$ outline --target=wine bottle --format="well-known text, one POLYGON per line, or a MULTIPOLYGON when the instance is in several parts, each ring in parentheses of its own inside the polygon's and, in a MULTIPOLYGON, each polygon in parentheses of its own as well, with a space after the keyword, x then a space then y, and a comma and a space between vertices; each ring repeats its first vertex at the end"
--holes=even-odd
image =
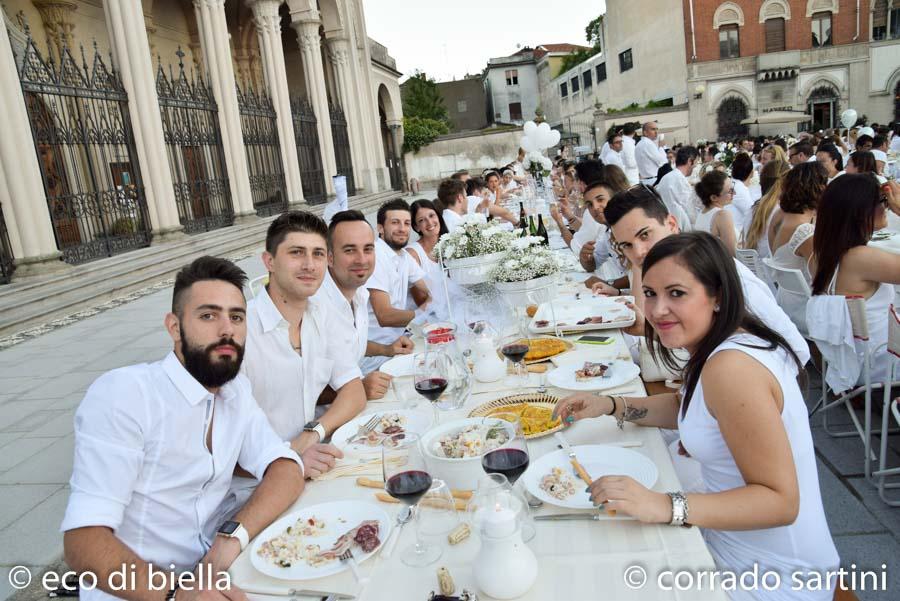
POLYGON ((538 214, 538 224, 537 235, 543 238, 543 245, 549 246, 549 234, 545 226, 543 221, 542 214, 538 214))
MULTIPOLYGON (((520 201, 520 213, 519 218, 518 228, 527 233, 528 224, 527 223, 526 214, 523 203, 520 201)), ((521 235, 526 235, 525 233, 521 235)))
POLYGON ((528 227, 529 235, 533 236, 537 236, 538 232, 536 224, 535 224, 533 216, 528 216, 528 227))

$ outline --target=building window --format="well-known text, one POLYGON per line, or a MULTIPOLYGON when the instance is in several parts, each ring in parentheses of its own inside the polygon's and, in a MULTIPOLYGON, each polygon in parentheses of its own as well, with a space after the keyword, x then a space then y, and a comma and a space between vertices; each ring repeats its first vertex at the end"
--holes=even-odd
POLYGON ((518 74, 517 70, 513 69, 513 70, 505 70, 506 85, 509 86, 518 85, 518 74))
POLYGON ((727 25, 719 28, 719 37, 720 59, 725 59, 736 58, 740 56, 738 25, 727 25))
POLYGON ((785 20, 782 18, 770 18, 765 21, 765 35, 766 53, 785 51, 785 20))
POLYGON ((815 13, 812 17, 812 47, 832 46, 832 12, 815 13))
POLYGON ((560 94, 562 98, 566 98, 568 95, 568 89, 567 84, 568 83, 564 82, 560 84, 560 94))
POLYGON ((586 70, 582 75, 583 87, 586 91, 592 87, 592 74, 591 70, 586 70))
POLYGON ((462 113, 467 112, 467 101, 465 100, 459 100, 457 103, 457 111, 458 113, 462 113))
POLYGON ((509 103, 509 112, 511 121, 522 121, 522 107, 520 102, 509 103))
POLYGON ((890 0, 877 0, 873 3, 872 16, 872 39, 875 40, 897 39, 900 35, 900 6, 893 8, 890 0))
POLYGON ((619 58, 620 72, 624 72, 633 68, 632 50, 629 49, 619 53, 619 58))
POLYGON ((571 79, 571 88, 572 94, 579 92, 580 86, 579 78, 580 77, 576 76, 572 78, 571 79))
POLYGON ((596 69, 596 78, 598 83, 606 80, 607 78, 606 66, 604 61, 604 63, 597 64, 596 69))

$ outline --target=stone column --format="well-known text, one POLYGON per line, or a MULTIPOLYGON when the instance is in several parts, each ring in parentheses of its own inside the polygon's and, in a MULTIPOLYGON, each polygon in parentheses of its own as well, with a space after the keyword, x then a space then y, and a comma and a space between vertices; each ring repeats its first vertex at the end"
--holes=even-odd
MULTIPOLYGON (((388 120, 386 123, 390 131, 392 147, 394 154, 394 159, 398 161, 399 167, 400 183, 401 191, 407 191, 407 185, 406 169, 401 137, 402 129, 402 121, 398 120, 388 120)), ((388 177, 388 185, 391 184, 388 177)))
POLYGON ((334 194, 334 188, 332 178, 337 173, 328 102, 321 51, 321 45, 319 32, 320 22, 317 18, 313 19, 293 20, 292 25, 296 30, 302 59, 307 94, 316 114, 318 134, 326 188, 327 194, 334 194))
POLYGON ((4 118, 3 134, 0 138, 0 203, 5 219, 16 266, 15 276, 33 275, 66 268, 66 264, 60 261, 61 254, 57 247, 48 207, 47 200, 33 139, 28 115, 18 76, 6 27, 0 27, 0 112, 4 118))
POLYGON ((333 38, 327 40, 328 57, 334 72, 337 96, 346 118, 356 185, 359 189, 368 189, 369 193, 376 191, 369 180, 372 169, 365 151, 363 114, 360 108, 360 100, 355 93, 353 82, 353 67, 350 55, 349 43, 346 38, 333 38))
POLYGON ((151 222, 154 243, 181 236, 183 231, 175 198, 173 181, 164 140, 162 120, 144 19, 141 0, 111 0, 103 3, 111 47, 125 88, 128 93, 129 107, 135 141, 151 222))
POLYGON ((269 92, 277 114, 277 122, 287 194, 291 205, 305 204, 302 189, 300 171, 290 104, 290 95, 287 83, 281 33, 279 9, 282 0, 247 0, 253 12, 258 35, 261 59, 269 92))
POLYGON ((62 53, 65 48, 73 49, 74 43, 73 31, 75 26, 73 20, 74 12, 78 8, 75 3, 63 0, 33 0, 33 4, 40 14, 47 37, 50 52, 58 64, 62 64, 62 53))
POLYGON ((218 106, 220 126, 236 222, 256 219, 256 214, 253 205, 246 156, 243 139, 225 10, 225 0, 193 0, 204 61, 209 72, 210 80, 218 106))

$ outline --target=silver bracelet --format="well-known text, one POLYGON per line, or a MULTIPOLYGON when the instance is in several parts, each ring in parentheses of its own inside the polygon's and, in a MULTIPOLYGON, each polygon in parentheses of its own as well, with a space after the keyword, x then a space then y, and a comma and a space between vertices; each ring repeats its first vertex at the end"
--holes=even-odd
POLYGON ((670 497, 672 505, 672 518, 669 525, 689 527, 688 519, 689 513, 689 506, 685 495, 680 491, 676 492, 671 492, 665 493, 670 497))

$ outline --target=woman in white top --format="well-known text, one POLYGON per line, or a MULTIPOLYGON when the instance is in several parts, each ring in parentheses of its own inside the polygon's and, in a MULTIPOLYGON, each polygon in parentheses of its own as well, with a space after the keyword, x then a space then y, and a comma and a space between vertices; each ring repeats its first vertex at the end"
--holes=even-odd
POLYGON ((418 200, 411 204, 412 228, 419 236, 417 241, 409 243, 405 249, 422 268, 425 273, 426 284, 431 292, 434 305, 432 308, 436 315, 443 317, 446 312, 446 305, 443 280, 444 275, 439 263, 433 259, 433 249, 440 237, 448 232, 447 227, 432 201, 426 200, 418 200))
POLYGON ((760 175, 760 184, 763 195, 753 208, 752 218, 745 229, 743 236, 743 248, 756 250, 760 258, 765 258, 771 256, 767 235, 768 227, 777 209, 783 184, 783 177, 790 169, 790 165, 786 161, 770 160, 762 168, 760 175))
POLYGON ((653 329, 647 329, 648 345, 663 361, 671 362, 673 349, 684 348, 690 353, 681 394, 670 393, 641 398, 623 398, 581 393, 560 400, 555 411, 567 422, 606 415, 643 426, 678 429, 683 447, 700 465, 705 492, 685 494, 653 492, 628 476, 602 476, 589 487, 593 502, 645 522, 699 525, 718 569, 740 573, 758 566, 759 574, 769 570, 780 575, 777 584, 770 575, 768 584, 776 590, 729 590, 730 599, 787 600, 831 600, 836 582, 825 573, 838 567, 839 557, 831 537, 824 512, 806 406, 796 378, 799 361, 784 338, 748 313, 735 265, 717 240, 706 233, 696 232, 665 237, 650 250, 641 269, 646 318, 653 329), (795 573, 804 583, 813 573, 821 577, 824 590, 793 589, 795 573))
POLYGON ((813 295, 834 294, 848 296, 861 296, 865 299, 869 333, 868 347, 875 353, 872 359, 872 381, 884 381, 889 363, 884 345, 888 334, 888 308, 894 298, 894 286, 900 284, 900 256, 868 245, 874 231, 885 226, 887 209, 900 215, 900 185, 892 181, 882 189, 873 174, 845 174, 828 186, 820 201, 813 242, 813 257, 811 263, 813 295))
MULTIPOLYGON (((807 162, 795 166, 786 174, 779 204, 780 210, 770 225, 768 235, 769 244, 774 261, 784 267, 801 270, 809 283, 812 281, 808 269, 808 261, 812 254, 812 238, 818 203, 825 189, 827 179, 825 170, 819 162, 807 162)), ((805 307, 799 311, 805 314, 805 307)))
POLYGON ((734 224, 738 232, 743 232, 745 226, 752 219, 752 206, 754 201, 749 187, 754 174, 753 162, 750 156, 742 151, 735 156, 731 166, 731 171, 734 193, 731 204, 725 208, 732 213, 734 224))
POLYGON ((733 182, 727 174, 718 170, 712 170, 704 175, 695 187, 697 195, 704 207, 694 223, 694 230, 707 232, 720 239, 729 253, 734 256, 737 245, 737 238, 735 225, 731 213, 723 209, 732 202, 734 195, 733 182))

